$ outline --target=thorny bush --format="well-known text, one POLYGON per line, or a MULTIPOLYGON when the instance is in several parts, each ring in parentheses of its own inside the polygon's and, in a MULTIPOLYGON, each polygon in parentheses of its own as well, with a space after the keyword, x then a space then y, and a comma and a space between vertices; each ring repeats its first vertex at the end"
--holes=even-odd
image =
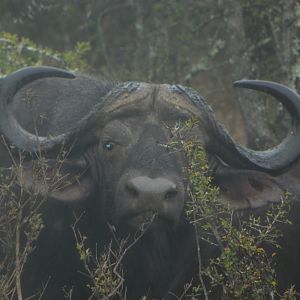
POLYGON ((185 171, 188 183, 188 193, 189 199, 186 209, 187 216, 194 227, 197 239, 198 253, 198 269, 199 285, 192 288, 192 294, 188 289, 189 297, 196 299, 201 295, 206 299, 254 299, 273 299, 277 297, 284 299, 296 299, 296 293, 292 285, 283 295, 278 295, 276 276, 274 269, 274 258, 279 247, 278 240, 281 235, 278 224, 290 224, 287 217, 291 195, 286 193, 280 204, 270 205, 262 216, 253 214, 243 215, 243 212, 233 210, 220 200, 219 189, 213 185, 213 179, 210 175, 206 153, 199 141, 193 138, 189 138, 189 133, 197 124, 197 120, 190 120, 184 124, 177 126, 173 131, 176 140, 169 145, 183 153, 188 163, 185 171), (206 265, 203 264, 203 254, 200 246, 203 242, 209 244, 216 249, 217 256, 210 259, 206 265), (271 248, 275 251, 266 251, 265 248, 271 248))

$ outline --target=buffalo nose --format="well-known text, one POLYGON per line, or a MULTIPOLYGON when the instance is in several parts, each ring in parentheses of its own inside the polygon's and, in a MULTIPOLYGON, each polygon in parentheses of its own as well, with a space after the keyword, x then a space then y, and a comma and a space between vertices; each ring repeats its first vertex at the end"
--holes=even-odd
POLYGON ((168 179, 159 177, 160 178, 152 178, 144 176, 139 176, 131 179, 127 181, 125 189, 126 189, 126 193, 132 197, 140 199, 144 199, 151 198, 152 200, 165 201, 171 201, 177 197, 178 193, 176 184, 168 179))

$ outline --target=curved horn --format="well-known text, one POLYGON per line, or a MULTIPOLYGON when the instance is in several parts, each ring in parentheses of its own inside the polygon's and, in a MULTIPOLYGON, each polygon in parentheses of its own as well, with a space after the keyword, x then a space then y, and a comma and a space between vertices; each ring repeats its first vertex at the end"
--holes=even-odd
POLYGON ((10 143, 22 150, 29 152, 37 152, 35 151, 54 148, 58 144, 64 142, 65 138, 65 135, 61 135, 51 138, 38 136, 27 131, 20 125, 13 115, 11 107, 13 97, 22 87, 31 82, 38 79, 48 77, 59 77, 72 79, 76 77, 71 73, 61 69, 50 67, 27 67, 13 73, 1 80, 0 85, 0 131, 10 143))
POLYGON ((217 126, 218 132, 223 138, 223 144, 228 149, 219 149, 218 154, 224 161, 236 166, 244 166, 253 169, 257 169, 271 173, 277 173, 291 165, 300 155, 300 96, 286 86, 274 82, 255 80, 243 80, 234 82, 234 87, 247 88, 264 92, 273 96, 279 100, 292 116, 292 128, 286 138, 278 145, 270 149, 263 151, 256 151, 242 146, 234 142, 225 129, 221 125, 217 126))

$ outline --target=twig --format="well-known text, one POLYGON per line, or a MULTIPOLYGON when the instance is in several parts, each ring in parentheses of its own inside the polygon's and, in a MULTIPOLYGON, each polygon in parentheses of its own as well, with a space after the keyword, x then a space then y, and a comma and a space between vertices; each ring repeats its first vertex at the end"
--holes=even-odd
POLYGON ((18 300, 22 300, 23 299, 22 295, 21 278, 21 271, 20 252, 20 240, 21 220, 22 216, 20 211, 17 218, 16 231, 16 246, 15 250, 16 254, 16 282, 17 298, 18 300))

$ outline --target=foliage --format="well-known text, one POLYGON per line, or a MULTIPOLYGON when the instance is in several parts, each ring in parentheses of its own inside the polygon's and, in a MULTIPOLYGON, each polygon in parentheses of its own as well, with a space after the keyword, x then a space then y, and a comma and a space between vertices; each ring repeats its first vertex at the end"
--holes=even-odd
POLYGON ((244 18, 247 33, 249 48, 249 55, 251 55, 253 61, 260 61, 261 66, 255 65, 258 76, 262 78, 272 76, 274 81, 278 78, 282 78, 284 83, 288 83, 293 77, 293 67, 297 62, 297 57, 296 53, 299 53, 299 45, 297 45, 297 35, 300 28, 299 27, 297 16, 299 9, 299 4, 295 1, 288 1, 280 0, 273 6, 274 2, 269 0, 254 0, 256 1, 243 0, 244 18), (254 15, 258 22, 253 23, 254 15), (293 37, 291 40, 291 34, 293 37))
POLYGON ((281 0, 276 2, 268 0, 217 1, 166 1, 126 0, 76 1, 72 0, 62 1, 38 1, 2 0, 1 5, 2 17, 0 23, 0 30, 12 32, 28 37, 40 44, 60 50, 73 49, 78 41, 83 37, 90 42, 93 51, 89 55, 89 63, 106 73, 114 75, 121 79, 125 76, 138 76, 140 80, 173 81, 191 80, 206 70, 209 75, 213 75, 214 70, 218 69, 218 77, 226 75, 227 69, 223 70, 224 64, 236 68, 233 64, 235 53, 229 52, 231 39, 229 35, 234 35, 240 31, 245 32, 245 46, 237 44, 233 45, 241 58, 250 58, 246 74, 240 74, 244 76, 252 74, 258 77, 278 79, 290 76, 299 52, 299 5, 296 0, 281 0), (200 67, 204 61, 208 62, 205 68, 200 67))
MULTIPOLYGON (((1 181, 0 188, 0 209, 1 213, 0 218, 0 299, 23 299, 22 292, 22 274, 29 255, 33 253, 35 248, 35 243, 44 227, 43 218, 41 211, 43 205, 49 194, 60 189, 62 184, 68 184, 64 178, 59 174, 60 165, 64 160, 63 156, 58 158, 57 167, 53 173, 49 174, 47 162, 44 158, 38 156, 36 161, 31 166, 32 170, 31 179, 33 188, 29 188, 27 183, 28 177, 24 163, 25 156, 21 153, 16 153, 13 147, 6 146, 12 160, 10 168, 0 168, 0 177, 1 181), (42 185, 48 189, 41 195, 37 187, 42 185)), ((43 287, 41 282, 41 290, 40 295, 43 295, 43 287)))
POLYGON ((84 42, 77 43, 73 51, 58 52, 48 48, 42 48, 27 38, 21 38, 16 35, 4 32, 0 34, 0 78, 23 67, 29 66, 50 65, 69 69, 75 71, 81 71, 83 72, 88 70, 88 66, 84 59, 85 55, 90 49, 89 44, 84 42))
POLYGON ((1 244, 1 249, 4 253, 1 253, 0 276, 0 297, 4 299, 12 299, 21 293, 20 277, 28 256, 33 251, 33 244, 36 240, 43 227, 42 219, 39 211, 42 201, 37 199, 36 197, 28 197, 25 202, 22 198, 20 194, 16 193, 11 189, 16 180, 17 173, 19 170, 12 168, 10 174, 4 175, 1 171, 2 179, 5 175, 7 184, 2 183, 0 193, 0 206, 2 215, 0 220, 1 244), (21 245, 21 237, 25 232, 26 240, 24 245, 21 245))
MULTIPOLYGON (((244 34, 244 50, 245 56, 251 64, 251 71, 244 77, 269 80, 281 83, 300 91, 299 78, 299 61, 300 43, 299 10, 300 6, 299 1, 289 0, 279 0, 275 2, 268 0, 241 0, 244 34)), ((291 125, 287 111, 280 105, 266 97, 260 95, 256 103, 241 102, 242 111, 247 119, 248 112, 253 111, 250 121, 246 123, 248 136, 251 148, 260 149, 266 149, 279 143, 286 135, 291 125), (255 112, 258 107, 261 112, 259 113, 255 112)))
POLYGON ((17 0, 4 1, 2 5, 3 17, 0 23, 0 30, 5 30, 27 36, 40 44, 47 45, 56 49, 71 49, 83 37, 87 37, 91 44, 93 51, 89 56, 89 63, 107 75, 126 80, 134 78, 139 80, 158 81, 180 81, 190 73, 190 69, 194 64, 198 65, 208 48, 213 47, 209 52, 209 58, 213 58, 223 49, 224 45, 221 38, 208 37, 208 46, 201 41, 207 37, 206 26, 209 30, 214 20, 219 18, 221 14, 219 7, 208 2, 204 4, 198 1, 174 1, 170 0, 142 1, 133 0, 125 1, 118 0, 114 1, 76 1, 70 0, 62 2, 58 1, 30 1, 25 5, 17 0), (195 59, 190 55, 192 50, 194 54, 201 51, 199 58, 195 55, 195 59), (14 19, 13 24, 7 20, 14 19))
MULTIPOLYGON (((53 173, 50 177, 47 173, 47 163, 45 159, 41 157, 38 158, 33 166, 33 181, 42 182, 47 187, 47 191, 42 197, 35 191, 28 191, 23 180, 24 173, 23 162, 24 157, 22 153, 18 153, 13 147, 6 146, 9 153, 12 165, 8 168, 0 168, 1 179, 0 192, 0 209, 1 213, 0 220, 0 299, 22 299, 22 292, 21 277, 24 266, 29 256, 35 248, 35 242, 44 226, 41 213, 41 208, 48 194, 58 189, 62 183, 69 184, 66 179, 61 178, 59 172, 53 173)), ((81 42, 76 45, 74 51, 58 52, 48 48, 43 48, 26 38, 21 38, 13 34, 2 32, 0 35, 0 78, 22 67, 38 65, 51 65, 70 69, 73 71, 87 71, 88 67, 84 57, 90 48, 88 43, 81 42)), ((62 150, 61 156, 58 160, 58 165, 63 163, 65 154, 62 150)), ((2 145, 6 142, 1 140, 2 145)), ((41 285, 41 295, 43 290, 41 285)))
MULTIPOLYGON (((192 291, 195 298, 201 291, 206 299, 215 298, 218 292, 218 299, 273 299, 277 292, 277 283, 274 268, 274 258, 276 254, 276 250, 279 246, 278 241, 281 234, 278 228, 279 224, 289 224, 288 218, 289 204, 289 194, 283 199, 281 204, 271 205, 262 216, 251 214, 246 217, 235 211, 220 201, 219 190, 213 184, 212 179, 209 175, 209 169, 205 151, 199 142, 193 138, 187 138, 188 134, 198 122, 194 120, 190 120, 183 126, 175 130, 174 134, 177 138, 171 145, 184 153, 188 163, 186 170, 188 181, 188 191, 190 199, 187 204, 187 215, 194 226, 198 243, 199 286, 193 287, 192 291), (218 255, 210 260, 206 266, 202 265, 205 258, 201 250, 201 245, 203 241, 214 246, 218 255)), ((292 286, 282 297, 282 299, 296 299, 295 292, 292 286)))
MULTIPOLYGON (((112 238, 108 245, 98 253, 94 253, 87 245, 88 237, 82 235, 78 227, 78 223, 80 222, 80 218, 76 218, 74 225, 72 227, 76 241, 76 248, 85 269, 90 280, 90 282, 87 286, 91 292, 91 297, 101 300, 103 299, 107 300, 116 298, 124 300, 128 299, 126 294, 127 290, 124 284, 123 264, 124 258, 128 252, 144 235, 151 225, 156 216, 155 212, 151 217, 147 220, 137 229, 135 233, 124 239, 120 239, 115 236, 115 228, 112 226, 110 227, 112 238)), ((140 300, 147 300, 147 296, 143 296, 140 300)))
POLYGON ((88 287, 91 291, 91 297, 98 299, 103 299, 107 300, 112 299, 117 295, 123 299, 122 296, 123 284, 124 280, 122 276, 122 270, 120 264, 126 250, 124 247, 124 243, 121 243, 116 252, 114 250, 111 243, 103 250, 99 258, 97 253, 92 253, 91 249, 86 246, 87 237, 82 235, 78 229, 77 224, 80 220, 78 218, 73 226, 73 230, 76 241, 76 245, 78 253, 91 282, 88 287))

